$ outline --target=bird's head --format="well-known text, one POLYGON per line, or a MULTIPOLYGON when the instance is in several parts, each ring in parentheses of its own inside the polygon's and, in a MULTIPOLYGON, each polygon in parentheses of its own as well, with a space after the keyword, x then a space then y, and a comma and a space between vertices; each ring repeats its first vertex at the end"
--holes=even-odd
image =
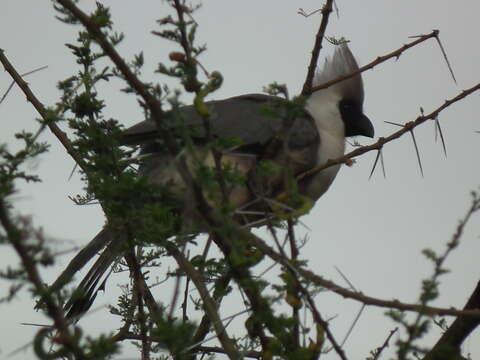
MULTIPOLYGON (((364 91, 361 73, 355 76, 337 83, 325 89, 318 90, 311 95, 307 103, 307 108, 316 121, 317 125, 327 131, 339 131, 338 118, 341 118, 343 134, 346 137, 361 135, 369 137, 374 137, 374 129, 372 124, 368 118, 363 113, 364 91)), ((322 70, 317 73, 313 81, 313 87, 318 86, 346 75, 358 70, 358 65, 348 46, 344 43, 336 47, 334 54, 330 59, 326 59, 322 70)))

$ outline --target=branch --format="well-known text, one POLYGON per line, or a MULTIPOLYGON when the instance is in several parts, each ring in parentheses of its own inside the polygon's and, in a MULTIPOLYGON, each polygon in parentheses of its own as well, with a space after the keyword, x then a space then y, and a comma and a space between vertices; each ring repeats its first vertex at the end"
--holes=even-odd
POLYGON ((11 76, 16 84, 18 85, 25 95, 27 99, 34 107, 43 119, 48 127, 61 143, 69 154, 80 167, 82 163, 81 160, 77 155, 70 141, 65 134, 52 120, 44 106, 36 97, 30 89, 28 85, 7 58, 4 53, 4 50, 0 49, 0 61, 5 69, 11 76))
POLYGON ((313 80, 318 62, 319 55, 322 48, 322 43, 328 23, 330 13, 332 12, 332 6, 333 0, 327 0, 324 6, 321 11, 322 13, 322 19, 316 36, 315 41, 314 47, 312 51, 312 55, 308 69, 307 76, 302 89, 302 95, 307 95, 313 93, 312 88, 313 80))
POLYGON ((408 49, 417 45, 431 38, 435 38, 438 39, 439 31, 434 29, 430 34, 422 35, 416 40, 410 43, 404 45, 400 48, 390 53, 383 56, 378 57, 375 60, 351 73, 317 86, 311 88, 310 92, 304 93, 301 94, 307 95, 319 90, 327 88, 337 83, 353 77, 367 70, 369 70, 391 58, 398 58, 402 53, 408 49))
POLYGON ((131 70, 128 65, 118 53, 97 24, 93 22, 89 16, 78 8, 71 0, 55 0, 66 9, 70 11, 75 18, 79 20, 92 36, 94 36, 97 42, 123 75, 128 83, 144 101, 156 119, 160 119, 163 112, 160 104, 157 100, 147 89, 144 83, 140 81, 136 75, 131 70))
MULTIPOLYGON (((471 318, 463 316, 459 316, 444 333, 431 350, 424 358, 424 360, 445 360, 457 357, 460 357, 460 347, 464 341, 469 335, 480 323, 480 318, 471 318)), ((463 233, 464 228, 472 215, 476 212, 480 210, 480 198, 476 193, 472 193, 473 199, 471 206, 464 217, 457 226, 457 229, 449 244, 458 244, 459 240, 463 233)), ((478 282, 473 292, 463 309, 468 310, 480 309, 480 282, 478 282)))
POLYGON ((341 346, 339 345, 330 329, 328 321, 325 321, 316 307, 314 302, 309 292, 304 286, 300 284, 300 288, 308 303, 312 313, 314 320, 316 324, 320 324, 324 330, 327 336, 328 340, 329 340, 338 356, 343 360, 347 360, 346 355, 341 346))
POLYGON ((286 258, 269 246, 260 238, 253 234, 249 233, 250 238, 255 246, 266 255, 276 262, 295 272, 307 280, 317 285, 328 289, 346 298, 358 301, 366 305, 369 305, 404 311, 423 313, 430 316, 440 315, 451 316, 463 316, 480 319, 480 310, 459 310, 452 307, 448 308, 433 307, 416 304, 403 303, 397 300, 385 300, 368 296, 360 292, 352 291, 341 286, 332 281, 327 280, 311 271, 304 269, 292 263, 286 258))
POLYGON ((241 357, 234 345, 234 343, 227 333, 225 328, 224 328, 220 317, 218 313, 216 304, 210 295, 200 275, 184 255, 177 249, 171 246, 168 249, 175 259, 180 267, 194 283, 202 299, 205 310, 212 322, 218 338, 224 349, 230 359, 240 359, 241 357))
POLYGON ((443 110, 453 104, 465 98, 480 89, 480 83, 479 83, 468 89, 463 91, 453 98, 444 102, 444 103, 429 114, 420 116, 416 119, 403 125, 403 128, 386 137, 380 137, 376 143, 358 148, 340 158, 329 160, 323 165, 305 172, 297 177, 297 182, 304 178, 315 174, 329 167, 339 164, 348 163, 349 159, 357 157, 373 150, 381 150, 384 145, 399 138, 406 133, 411 131, 416 127, 422 124, 428 120, 436 119, 443 110))
MULTIPOLYGON (((209 333, 212 321, 208 314, 204 314, 198 326, 194 336, 191 343, 195 346, 203 343, 207 334, 209 333)), ((225 295, 225 291, 218 291, 219 296, 215 296, 216 290, 221 289, 226 289, 232 278, 231 274, 227 272, 227 274, 223 276, 216 280, 214 287, 213 294, 214 294, 213 299, 219 307, 225 295)), ((191 356, 188 359, 194 360, 195 358, 194 353, 202 346, 197 346, 188 351, 188 356, 191 356)))
MULTIPOLYGON (((213 347, 199 346, 199 347, 195 349, 203 353, 215 353, 224 354, 226 353, 224 349, 222 348, 217 347, 213 347)), ((242 352, 242 356, 245 357, 251 358, 260 359, 262 358, 262 354, 260 352, 256 351, 250 351, 246 352, 242 352)))
MULTIPOLYGON (((55 303, 44 284, 37 269, 35 261, 31 254, 32 249, 25 240, 28 235, 24 230, 18 228, 11 218, 8 209, 8 205, 2 200, 0 200, 0 221, 10 242, 18 255, 29 280, 33 285, 36 291, 44 297, 48 315, 53 319, 55 328, 58 332, 60 336, 60 341, 64 347, 73 353, 79 359, 85 359, 82 349, 78 347, 78 341, 69 329, 67 319, 66 321, 63 309, 55 303)), ((37 334, 35 338, 35 350, 37 354, 44 352, 43 345, 43 341, 51 332, 51 328, 43 328, 37 334)), ((61 348, 57 353, 63 352, 61 348)))
MULTIPOLYGON (((480 319, 462 316, 459 316, 444 333, 430 351, 422 360, 441 360, 456 359, 460 359, 460 355, 461 345, 468 336, 480 323, 480 319)), ((472 294, 464 307, 464 310, 476 309, 480 309, 480 282, 478 282, 472 294)))
POLYGON ((371 354, 374 356, 370 359, 374 360, 378 360, 379 359, 382 352, 389 346, 389 342, 392 336, 398 331, 398 327, 392 330, 391 330, 389 334, 382 345, 371 352, 371 354))

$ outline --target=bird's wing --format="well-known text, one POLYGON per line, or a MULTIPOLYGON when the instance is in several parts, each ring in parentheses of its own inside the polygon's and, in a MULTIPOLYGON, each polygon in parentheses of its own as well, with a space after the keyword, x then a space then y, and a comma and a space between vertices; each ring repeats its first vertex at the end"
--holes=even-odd
MULTIPOLYGON (((247 152, 253 152, 253 155, 259 156, 269 143, 277 136, 282 129, 285 114, 285 110, 281 104, 282 99, 277 97, 259 94, 248 94, 217 101, 211 101, 206 103, 210 111, 209 123, 211 135, 216 138, 235 138, 241 141, 241 148, 247 152)), ((300 111, 288 130, 288 147, 292 150, 311 147, 318 144, 319 139, 317 130, 310 115, 305 111, 300 111)), ((125 131, 122 144, 130 145, 143 144, 147 146, 155 139, 159 139, 156 123, 150 120, 146 120, 133 126, 125 131)), ((202 119, 193 105, 180 108, 180 113, 183 123, 186 127, 195 128, 192 137, 199 142, 206 139, 206 134, 202 119)))
MULTIPOLYGON (((272 161, 278 165, 277 169, 288 169, 289 174, 295 176, 317 165, 319 135, 313 119, 305 110, 292 107, 279 97, 256 94, 249 94, 223 100, 207 102, 210 113, 208 123, 210 138, 236 138, 235 147, 222 152, 222 163, 228 164, 246 177, 250 188, 243 186, 234 186, 229 197, 231 205, 238 208, 256 199, 261 192, 263 198, 272 198, 282 192, 281 185, 285 179, 285 170, 277 170, 276 174, 266 178, 257 171, 259 163, 265 160, 272 161)), ((140 169, 140 174, 148 178, 150 182, 160 184, 175 184, 179 186, 173 191, 182 195, 186 189, 182 180, 175 168, 175 159, 177 154, 172 154, 165 146, 153 121, 145 121, 126 130, 123 143, 142 145, 142 153, 153 155, 145 158, 140 169)), ((202 153, 203 165, 215 167, 215 161, 209 151, 203 151, 202 145, 207 141, 207 131, 203 120, 193 105, 178 109, 179 113, 174 116, 166 115, 162 126, 168 126, 168 122, 177 121, 177 125, 183 129, 188 128, 193 129, 189 134, 198 147, 195 152, 202 153), (178 125, 178 117, 182 121, 178 125)), ((190 155, 185 153, 187 164, 191 162, 190 155)), ((172 127, 173 134, 178 130, 172 127)), ((195 154, 196 161, 199 154, 195 154)))
MULTIPOLYGON (((242 145, 224 156, 238 165, 242 156, 255 160, 248 163, 253 167, 260 158, 281 162, 287 157, 291 158, 295 173, 315 166, 319 140, 318 132, 308 112, 300 111, 288 128, 284 130, 285 111, 279 103, 281 99, 267 95, 251 94, 207 103, 211 112, 210 123, 211 136, 218 138, 238 138, 242 145), (287 141, 275 142, 282 130, 287 141)), ((89 308, 108 275, 107 270, 121 254, 118 248, 121 239, 115 238, 106 227, 71 261, 67 268, 53 284, 52 288, 61 287, 102 248, 106 248, 79 285, 72 297, 65 306, 69 318, 75 321, 89 308)), ((122 143, 130 145, 142 145, 144 152, 149 152, 147 148, 155 149, 159 135, 154 121, 144 121, 126 130, 122 143)), ((154 181, 157 177, 163 179, 172 176, 165 164, 171 156, 166 152, 157 151, 154 158, 145 162, 143 174, 154 181)), ((187 106, 180 109, 183 121, 186 126, 197 128, 193 136, 195 141, 200 144, 206 140, 205 130, 202 119, 193 106, 187 106)), ((247 199, 251 199, 251 193, 239 194, 245 198, 233 202, 244 204, 247 199)), ((277 180, 271 180, 272 184, 277 180)))

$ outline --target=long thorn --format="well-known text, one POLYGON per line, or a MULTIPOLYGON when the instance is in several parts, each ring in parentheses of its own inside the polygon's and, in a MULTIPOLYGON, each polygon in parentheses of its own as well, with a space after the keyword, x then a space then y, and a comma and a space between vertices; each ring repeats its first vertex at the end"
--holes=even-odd
POLYGON ((424 177, 424 174, 422 165, 420 157, 419 151, 416 140, 413 130, 410 130, 410 131, 414 145, 418 162, 422 177, 424 177))
POLYGON ((380 157, 381 152, 380 148, 377 152, 377 154, 372 168, 369 176, 369 180, 371 179, 377 164, 380 157))
POLYGON ((445 141, 441 127, 437 116, 434 120, 435 120, 436 129, 437 129, 440 136, 441 142, 442 142, 442 146, 444 151, 445 157, 447 157, 447 153, 445 141))
POLYGON ((440 40, 439 36, 435 36, 435 40, 436 39, 438 43, 442 53, 447 65, 451 75, 455 83, 456 85, 457 83, 457 82, 451 65, 446 54, 446 52, 440 40))
POLYGON ((384 179, 386 179, 386 174, 384 162, 383 152, 383 148, 381 148, 380 151, 380 158, 384 179))

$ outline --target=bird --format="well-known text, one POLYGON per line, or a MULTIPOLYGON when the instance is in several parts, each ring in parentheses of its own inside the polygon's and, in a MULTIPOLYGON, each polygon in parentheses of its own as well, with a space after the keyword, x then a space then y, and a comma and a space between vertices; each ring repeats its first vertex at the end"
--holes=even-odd
MULTIPOLYGON (((279 196, 286 191, 282 176, 259 176, 258 169, 262 161, 269 161, 288 168, 293 177, 325 164, 329 159, 335 159, 344 155, 346 138, 356 136, 374 137, 374 128, 368 117, 363 113, 364 91, 362 76, 359 74, 314 92, 307 97, 303 106, 288 123, 283 100, 277 96, 261 94, 247 94, 226 99, 204 102, 211 114, 208 119, 208 135, 216 139, 229 138, 239 139, 238 145, 221 153, 221 164, 228 164, 247 178, 244 186, 232 185, 228 190, 228 199, 235 211, 234 218, 243 225, 262 224, 261 218, 275 213, 273 204, 278 203, 279 196)), ((64 306, 67 318, 76 322, 91 306, 99 291, 104 289, 106 280, 110 274, 113 264, 122 257, 118 244, 122 239, 106 226, 77 254, 49 288, 54 290, 62 287, 96 255, 100 255, 64 306)), ((174 166, 181 155, 189 165, 188 155, 170 153, 166 151, 158 134, 156 121, 145 120, 124 131, 123 145, 139 145, 143 159, 138 171, 138 175, 146 178, 148 182, 161 185, 172 184, 180 198, 188 190, 174 166)), ((314 75, 313 87, 357 71, 359 67, 348 45, 344 44, 337 45, 332 56, 326 58, 322 69, 314 75)), ((297 189, 299 194, 313 203, 327 191, 341 167, 337 164, 298 180, 297 189)), ((212 167, 214 162, 209 152, 204 148, 207 135, 202 118, 194 105, 180 107, 178 110, 186 128, 196 128, 191 138, 206 165, 212 167)))

